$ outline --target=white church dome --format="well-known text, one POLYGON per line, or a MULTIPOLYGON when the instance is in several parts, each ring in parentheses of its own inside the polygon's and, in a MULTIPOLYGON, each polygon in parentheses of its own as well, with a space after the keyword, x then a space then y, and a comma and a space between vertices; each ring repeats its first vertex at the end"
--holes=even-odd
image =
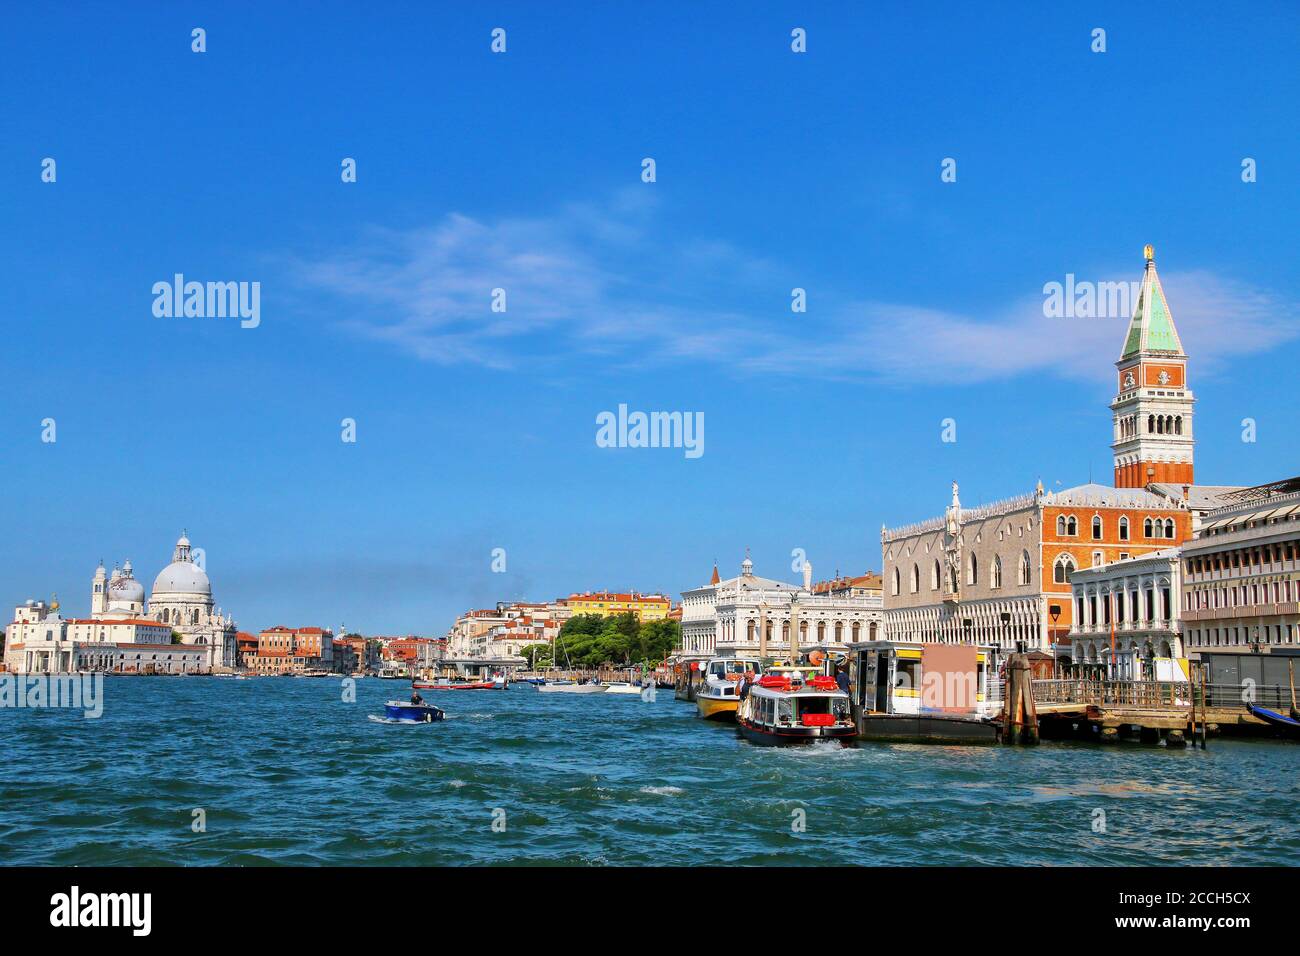
POLYGON ((161 571, 155 580, 153 588, 153 600, 157 601, 159 594, 197 594, 211 597, 211 586, 205 571, 193 562, 191 555, 191 546, 187 535, 183 533, 178 541, 173 557, 173 562, 161 571))
POLYGON ((160 594, 177 593, 211 595, 211 585, 206 573, 192 561, 177 561, 170 564, 159 573, 153 585, 153 600, 157 601, 160 594))

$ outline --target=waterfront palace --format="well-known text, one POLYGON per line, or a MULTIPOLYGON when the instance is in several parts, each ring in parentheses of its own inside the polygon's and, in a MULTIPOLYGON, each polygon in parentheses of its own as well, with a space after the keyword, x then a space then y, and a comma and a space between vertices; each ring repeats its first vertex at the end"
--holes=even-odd
POLYGON ((716 653, 731 656, 789 656, 793 650, 843 650, 848 642, 879 638, 883 621, 883 605, 878 578, 870 575, 813 584, 811 562, 802 561, 803 587, 755 575, 751 558, 744 558, 740 575, 722 581, 715 564, 710 583, 682 592, 682 654, 704 656, 716 653), (794 647, 790 644, 792 632, 797 636, 794 647))
POLYGON ((20 673, 60 673, 86 671, 145 673, 201 673, 237 667, 236 623, 215 607, 210 581, 203 567, 196 561, 188 538, 183 533, 176 545, 171 562, 157 574, 147 605, 143 585, 135 578, 130 561, 109 576, 101 562, 91 581, 91 616, 82 619, 61 617, 59 603, 30 601, 15 608, 14 621, 6 627, 5 670, 20 673))
POLYGON ((906 527, 882 529, 885 633, 891 639, 985 644, 1050 652, 1070 664, 1100 664, 1127 654, 1130 665, 1157 657, 1176 657, 1206 649, 1268 652, 1268 647, 1295 646, 1300 637, 1300 540, 1300 478, 1253 488, 1195 483, 1193 405, 1185 352, 1155 266, 1153 249, 1147 245, 1140 292, 1116 368, 1116 394, 1111 404, 1114 488, 1092 483, 1047 493, 1040 482, 1032 493, 971 509, 962 508, 956 483, 944 515, 906 527))

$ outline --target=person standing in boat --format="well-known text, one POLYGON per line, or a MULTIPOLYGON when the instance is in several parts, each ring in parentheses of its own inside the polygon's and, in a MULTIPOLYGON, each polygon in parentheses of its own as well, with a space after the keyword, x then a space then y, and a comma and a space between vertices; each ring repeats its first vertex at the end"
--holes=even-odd
POLYGON ((412 705, 419 705, 423 704, 422 696, 418 692, 418 690, 413 690, 410 701, 412 705))
POLYGON ((842 666, 837 669, 835 677, 836 683, 840 690, 846 694, 850 692, 850 684, 848 671, 846 666, 842 666))
POLYGON ((743 674, 738 690, 738 696, 740 700, 746 699, 753 684, 754 674, 752 670, 746 670, 743 674))

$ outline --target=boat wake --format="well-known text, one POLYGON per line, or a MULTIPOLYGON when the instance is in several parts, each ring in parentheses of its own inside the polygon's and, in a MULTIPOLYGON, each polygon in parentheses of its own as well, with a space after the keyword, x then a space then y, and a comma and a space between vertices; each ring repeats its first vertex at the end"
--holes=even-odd
POLYGON ((429 721, 422 721, 410 719, 396 719, 372 714, 367 716, 370 721, 383 724, 398 725, 421 726, 431 726, 435 722, 429 721))

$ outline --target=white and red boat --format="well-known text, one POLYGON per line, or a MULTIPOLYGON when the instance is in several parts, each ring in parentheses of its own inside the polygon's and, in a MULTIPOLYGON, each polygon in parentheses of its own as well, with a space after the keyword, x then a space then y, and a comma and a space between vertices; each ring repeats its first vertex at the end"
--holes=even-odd
POLYGON ((817 674, 815 668, 793 667, 773 667, 754 685, 737 707, 736 720, 739 734, 752 743, 762 745, 807 744, 825 740, 837 740, 846 745, 852 742, 857 732, 851 716, 849 696, 839 689, 834 678, 817 674))
POLYGON ((412 689, 423 690, 440 690, 444 691, 461 690, 482 690, 505 689, 505 682, 487 681, 472 682, 468 681, 442 682, 416 681, 412 683, 412 689))

